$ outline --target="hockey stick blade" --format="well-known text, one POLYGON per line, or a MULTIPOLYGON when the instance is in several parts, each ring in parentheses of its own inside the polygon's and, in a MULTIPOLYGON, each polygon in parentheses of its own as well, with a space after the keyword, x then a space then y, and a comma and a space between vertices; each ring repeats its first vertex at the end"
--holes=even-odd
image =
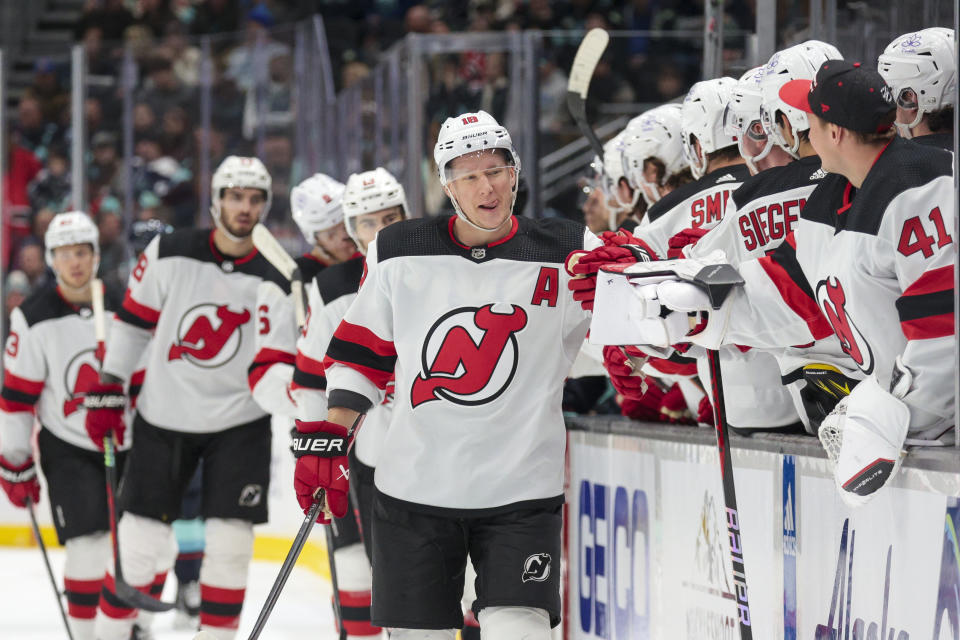
POLYGON ((739 272, 730 264, 707 265, 694 276, 693 283, 703 289, 707 294, 714 310, 719 310, 727 297, 735 287, 746 284, 739 272))
POLYGON ((291 291, 294 297, 296 320, 298 327, 302 328, 305 323, 305 316, 307 305, 302 276, 296 262, 279 243, 270 231, 263 224, 259 223, 254 227, 252 234, 254 245, 261 254, 291 282, 291 291))
POLYGON ((603 157, 603 146, 587 119, 586 112, 586 101, 591 79, 598 63, 609 42, 609 35, 604 29, 596 28, 588 32, 582 41, 575 56, 571 69, 567 90, 567 105, 572 117, 599 157, 603 157))
POLYGON ((289 280, 292 279, 294 271, 298 268, 294 259, 286 252, 273 235, 263 224, 259 223, 254 228, 252 234, 254 245, 259 252, 289 280))

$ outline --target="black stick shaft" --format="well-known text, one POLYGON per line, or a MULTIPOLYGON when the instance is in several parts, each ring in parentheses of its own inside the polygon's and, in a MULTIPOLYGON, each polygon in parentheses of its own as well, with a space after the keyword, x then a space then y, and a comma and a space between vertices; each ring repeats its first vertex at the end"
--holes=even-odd
MULTIPOLYGON (((248 640, 257 640, 263 629, 296 562, 307 540, 323 504, 323 499, 315 501, 306 515, 303 522, 285 559, 250 634, 248 640)), ((332 563, 332 549, 329 553, 332 563)))
POLYGON ((729 445, 729 430, 726 418, 719 351, 711 349, 707 349, 711 378, 714 414, 726 515, 728 538, 732 564, 736 602, 738 609, 738 621, 741 640, 752 640, 752 622, 747 593, 747 587, 740 526, 740 520, 737 505, 731 455, 729 445))
POLYGON ((45 566, 55 594, 59 610, 65 626, 69 640, 74 640, 71 627, 66 613, 49 559, 47 550, 42 538, 34 510, 34 503, 29 497, 27 500, 27 506, 32 528, 44 561, 45 566))
POLYGON ((329 565, 333 595, 333 606, 335 621, 339 634, 339 640, 347 640, 347 633, 343 621, 340 593, 335 561, 334 554, 334 539, 333 524, 331 519, 331 524, 324 527, 325 532, 329 565))

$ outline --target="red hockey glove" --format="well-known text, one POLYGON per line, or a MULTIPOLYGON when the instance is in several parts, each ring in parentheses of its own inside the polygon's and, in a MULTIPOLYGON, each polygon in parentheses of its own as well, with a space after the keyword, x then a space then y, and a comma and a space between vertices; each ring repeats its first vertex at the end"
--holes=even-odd
POLYGON ((103 451, 103 441, 108 434, 113 433, 118 445, 123 445, 126 426, 124 422, 124 413, 127 402, 122 383, 103 383, 98 381, 92 384, 84 396, 84 406, 86 410, 85 427, 89 437, 99 449, 103 451))
POLYGON ((696 244, 702 236, 706 234, 708 230, 700 228, 688 228, 679 232, 669 240, 668 259, 680 259, 684 257, 682 250, 684 247, 696 244))
POLYGON ((694 424, 687 409, 687 404, 679 385, 675 383, 664 395, 661 401, 660 407, 661 419, 666 422, 684 424, 694 424))
POLYGON ((32 458, 28 458, 23 464, 16 466, 0 455, 0 485, 13 505, 20 507, 26 507, 26 502, 28 498, 34 503, 39 502, 40 488, 36 474, 35 466, 32 458))
POLYGON ((602 246, 589 251, 579 250, 571 253, 568 257, 566 263, 566 270, 572 277, 568 284, 568 288, 572 291, 574 300, 578 301, 585 310, 592 310, 595 296, 596 280, 596 274, 601 266, 614 263, 627 264, 635 263, 638 259, 630 249, 624 246, 602 246))
POLYGON ((628 399, 637 400, 641 399, 647 391, 649 382, 646 377, 635 371, 621 348, 614 346, 605 346, 603 350, 604 365, 610 377, 612 383, 618 394, 628 399))
POLYGON ((697 419, 698 423, 713 426, 714 424, 714 414, 712 405, 708 397, 704 396, 700 401, 698 409, 698 414, 697 419))
POLYGON ((324 489, 326 503, 325 508, 318 516, 317 521, 322 524, 329 523, 328 511, 335 517, 344 517, 348 508, 349 468, 347 456, 349 443, 348 431, 346 427, 327 421, 305 422, 296 420, 296 432, 293 442, 293 453, 297 457, 294 476, 294 486, 298 501, 306 515, 314 501, 314 496, 318 489, 324 489))

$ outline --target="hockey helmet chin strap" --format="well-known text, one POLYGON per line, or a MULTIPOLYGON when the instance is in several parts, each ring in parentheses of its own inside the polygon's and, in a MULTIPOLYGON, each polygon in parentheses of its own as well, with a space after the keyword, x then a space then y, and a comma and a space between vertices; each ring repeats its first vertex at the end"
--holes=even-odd
POLYGON ((895 119, 894 124, 897 129, 900 136, 906 139, 911 139, 914 137, 913 130, 922 120, 924 113, 923 109, 918 106, 917 109, 917 114, 914 120, 910 123, 903 123, 896 120, 895 119))

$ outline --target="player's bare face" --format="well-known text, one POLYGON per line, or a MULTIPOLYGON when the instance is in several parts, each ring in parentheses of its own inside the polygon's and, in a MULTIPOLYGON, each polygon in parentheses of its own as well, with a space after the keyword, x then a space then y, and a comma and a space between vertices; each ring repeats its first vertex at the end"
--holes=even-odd
POLYGON ((398 206, 358 216, 353 222, 355 226, 355 232, 363 251, 365 251, 376 235, 379 230, 403 219, 403 213, 401 207, 398 206))
POLYGON ((53 253, 53 267, 62 281, 69 287, 76 289, 84 287, 92 277, 95 259, 94 250, 90 244, 76 244, 54 248, 53 253))
POLYGON ((334 226, 319 232, 315 233, 315 240, 318 246, 336 262, 342 262, 348 260, 356 251, 356 247, 353 241, 347 232, 345 225, 342 222, 334 226))
POLYGON ((226 188, 223 192, 220 204, 221 208, 221 222, 229 233, 239 238, 243 238, 249 236, 262 215, 266 202, 266 195, 262 190, 253 188, 226 188))
POLYGON ((837 167, 833 161, 834 156, 837 150, 831 139, 831 125, 814 114, 809 114, 808 117, 810 125, 809 134, 810 143, 821 160, 821 165, 824 171, 829 172, 836 172, 837 167))
POLYGON ((594 233, 600 233, 609 229, 609 213, 605 201, 605 197, 602 191, 599 187, 595 187, 590 192, 582 207, 584 215, 584 224, 594 233))
POLYGON ((451 179, 447 184, 450 195, 455 198, 465 216, 476 225, 488 229, 495 229, 501 226, 511 214, 517 177, 516 170, 507 164, 502 153, 485 151, 461 156, 451 161, 451 179))
POLYGON ((658 167, 652 162, 645 160, 642 174, 644 182, 641 187, 649 200, 655 201, 664 195, 663 188, 658 185, 658 167))

